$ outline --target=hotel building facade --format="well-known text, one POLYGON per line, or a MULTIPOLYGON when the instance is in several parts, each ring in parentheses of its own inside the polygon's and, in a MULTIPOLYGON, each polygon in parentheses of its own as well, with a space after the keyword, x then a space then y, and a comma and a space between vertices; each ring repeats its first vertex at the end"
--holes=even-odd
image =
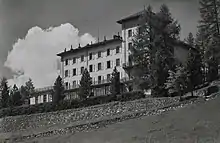
MULTIPOLYGON (((132 63, 129 57, 130 53, 129 49, 132 47, 132 38, 136 33, 140 31, 139 26, 140 21, 140 17, 143 13, 143 10, 141 12, 131 15, 122 19, 116 22, 121 25, 121 34, 115 35, 110 39, 103 38, 103 40, 96 43, 90 43, 83 47, 80 46, 76 47, 69 47, 69 50, 65 50, 57 55, 57 56, 61 57, 61 76, 64 82, 65 88, 66 99, 73 99, 78 98, 77 91, 79 87, 80 82, 83 71, 86 67, 89 72, 93 82, 92 86, 93 88, 92 93, 93 91, 94 96, 98 96, 105 95, 109 94, 110 90, 110 78, 115 66, 120 73, 120 76, 122 87, 121 91, 124 92, 135 90, 138 88, 134 86, 132 82, 132 75, 135 73, 132 67, 132 63)), ((34 104, 48 102, 52 102, 52 94, 51 96, 52 87, 48 87, 43 89, 38 89, 39 92, 35 92, 37 96, 33 96, 30 100, 30 104, 34 104)), ((177 61, 181 62, 185 62, 187 59, 189 46, 183 42, 178 41, 175 45, 174 50, 174 55, 177 61)))

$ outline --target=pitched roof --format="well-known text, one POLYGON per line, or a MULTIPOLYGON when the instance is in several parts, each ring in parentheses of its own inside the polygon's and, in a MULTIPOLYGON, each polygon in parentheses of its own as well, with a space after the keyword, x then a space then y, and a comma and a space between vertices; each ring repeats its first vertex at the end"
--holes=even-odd
POLYGON ((144 10, 141 11, 136 13, 128 16, 124 18, 122 18, 122 19, 117 21, 117 23, 122 24, 123 22, 137 18, 139 18, 143 13, 144 15, 144 10))
POLYGON ((188 44, 184 42, 179 40, 179 41, 174 42, 172 43, 176 45, 177 46, 181 46, 179 47, 184 48, 188 50, 191 49, 195 52, 198 52, 198 48, 197 50, 196 48, 191 46, 188 44))

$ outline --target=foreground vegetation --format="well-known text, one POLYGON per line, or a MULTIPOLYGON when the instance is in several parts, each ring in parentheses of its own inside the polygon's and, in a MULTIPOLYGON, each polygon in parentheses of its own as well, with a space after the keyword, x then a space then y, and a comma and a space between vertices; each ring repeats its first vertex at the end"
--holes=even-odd
POLYGON ((118 96, 110 95, 106 96, 102 96, 89 98, 82 100, 77 100, 79 99, 67 101, 62 101, 57 104, 52 103, 54 102, 49 103, 45 103, 41 104, 21 106, 9 108, 5 108, 0 110, 0 117, 21 115, 26 115, 38 113, 42 113, 56 111, 70 109, 77 108, 81 108, 90 106, 103 104, 115 101, 121 101, 119 102, 129 101, 137 99, 140 99, 145 97, 144 93, 140 91, 135 92, 125 93, 124 93, 118 96))

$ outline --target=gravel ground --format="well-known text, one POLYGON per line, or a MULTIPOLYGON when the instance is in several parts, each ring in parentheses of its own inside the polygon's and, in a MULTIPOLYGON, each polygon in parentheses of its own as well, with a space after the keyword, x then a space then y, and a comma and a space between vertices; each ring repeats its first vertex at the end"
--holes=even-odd
POLYGON ((143 99, 126 102, 112 102, 112 103, 95 106, 90 107, 86 108, 76 109, 65 110, 56 112, 45 113, 39 114, 27 115, 21 116, 7 117, 0 120, 0 133, 26 131, 30 132, 31 131, 35 132, 35 130, 47 130, 48 127, 55 127, 55 128, 60 126, 63 127, 69 124, 70 123, 81 121, 85 121, 92 120, 104 117, 108 117, 117 116, 128 113, 129 112, 133 112, 150 110, 153 108, 159 108, 168 105, 172 103, 176 103, 178 100, 178 98, 147 98, 143 99))
POLYGON ((101 128, 90 130, 84 132, 80 132, 68 133, 64 135, 60 135, 49 137, 40 138, 33 140, 25 142, 26 143, 45 143, 109 143, 198 143, 220 143, 220 97, 218 97, 213 100, 210 100, 206 102, 198 102, 194 104, 187 106, 181 109, 162 112, 164 110, 160 110, 161 114, 157 115, 140 117, 141 118, 132 119, 120 122, 114 124, 106 125, 101 128))

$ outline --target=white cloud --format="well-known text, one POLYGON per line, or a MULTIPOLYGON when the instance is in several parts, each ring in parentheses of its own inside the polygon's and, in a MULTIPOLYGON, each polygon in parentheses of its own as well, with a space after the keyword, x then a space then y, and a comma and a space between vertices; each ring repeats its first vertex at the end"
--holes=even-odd
POLYGON ((44 30, 39 27, 34 27, 30 29, 24 39, 18 39, 16 43, 13 45, 13 49, 9 53, 7 59, 4 66, 11 68, 10 69, 19 74, 15 75, 14 74, 14 78, 8 80, 10 86, 15 83, 19 86, 23 85, 30 77, 33 81, 36 88, 53 85, 54 82, 59 72, 57 69, 57 58, 56 54, 64 50, 64 48, 69 49, 71 44, 73 47, 78 47, 79 43, 83 46, 91 42, 91 41, 95 42, 96 41, 94 37, 87 33, 79 37, 79 30, 70 24, 68 22, 67 24, 63 24, 57 27, 54 27, 44 30))

